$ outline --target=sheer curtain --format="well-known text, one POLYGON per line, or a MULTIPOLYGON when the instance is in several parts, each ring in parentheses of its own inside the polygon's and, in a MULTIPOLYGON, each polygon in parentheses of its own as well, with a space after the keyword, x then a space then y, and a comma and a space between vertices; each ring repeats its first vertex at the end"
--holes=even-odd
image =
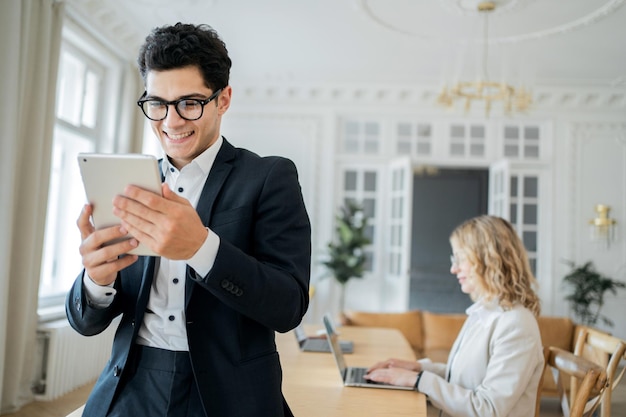
POLYGON ((37 320, 37 303, 52 143, 57 72, 64 4, 58 0, 1 0, 0 5, 0 90, 2 94, 0 105, 1 148, 0 155, 0 414, 14 411, 32 399, 30 388, 31 383, 37 320))

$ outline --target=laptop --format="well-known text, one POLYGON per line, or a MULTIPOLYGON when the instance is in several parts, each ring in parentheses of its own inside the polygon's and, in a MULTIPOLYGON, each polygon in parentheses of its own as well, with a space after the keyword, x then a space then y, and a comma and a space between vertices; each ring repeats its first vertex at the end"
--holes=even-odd
POLYGON ((368 368, 362 367, 348 367, 345 360, 339 344, 338 335, 334 330, 332 323, 332 321, 328 315, 323 316, 324 325, 332 355, 333 355, 344 385, 345 386, 388 389, 405 390, 413 391, 413 387, 405 387, 370 381, 363 378, 368 368))
MULTIPOLYGON (((295 335, 301 351, 308 352, 323 352, 330 353, 330 348, 326 337, 308 337, 302 325, 298 325, 294 330, 295 335)), ((344 353, 353 353, 353 341, 339 341, 341 350, 344 353)))

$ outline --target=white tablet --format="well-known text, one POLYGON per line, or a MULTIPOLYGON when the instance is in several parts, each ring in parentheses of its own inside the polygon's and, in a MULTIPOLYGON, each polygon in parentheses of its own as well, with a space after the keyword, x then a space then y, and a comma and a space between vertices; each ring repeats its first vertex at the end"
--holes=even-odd
MULTIPOLYGON (((126 185, 134 185, 161 195, 161 177, 158 166, 158 161, 154 156, 139 154, 117 154, 79 153, 77 157, 84 186, 87 200, 93 207, 92 219, 96 230, 120 224, 120 219, 113 214, 112 200, 117 195, 123 194, 126 185)), ((129 253, 138 255, 153 256, 157 255, 145 245, 141 243, 129 253)), ((106 244, 116 243, 111 241, 106 244)), ((131 238, 130 234, 126 239, 131 238)))

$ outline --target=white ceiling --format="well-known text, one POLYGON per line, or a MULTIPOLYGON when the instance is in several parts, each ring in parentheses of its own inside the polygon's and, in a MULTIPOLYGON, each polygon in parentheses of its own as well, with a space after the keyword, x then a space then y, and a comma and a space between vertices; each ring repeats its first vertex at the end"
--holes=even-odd
MULTIPOLYGON (((478 68, 484 15, 475 12, 477 0, 103 0, 68 0, 69 9, 106 35, 127 58, 134 59, 138 46, 153 27, 177 22, 206 23, 214 27, 225 41, 233 60, 232 79, 248 83, 409 83, 439 83, 445 79, 474 76, 478 68)), ((626 88, 626 0, 496 0, 496 11, 489 13, 489 74, 492 79, 503 78, 543 85, 585 85, 626 88)))

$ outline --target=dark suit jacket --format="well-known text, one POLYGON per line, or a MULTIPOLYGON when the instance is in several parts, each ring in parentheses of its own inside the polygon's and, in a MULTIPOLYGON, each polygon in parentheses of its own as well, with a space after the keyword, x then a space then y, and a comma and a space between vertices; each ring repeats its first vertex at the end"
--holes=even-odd
MULTIPOLYGON (((209 416, 276 417, 291 414, 281 392, 282 373, 274 337, 275 331, 287 332, 299 324, 308 307, 311 249, 309 220, 304 205, 295 167, 291 161, 278 157, 260 157, 246 150, 235 148, 224 140, 199 199, 197 210, 205 225, 220 236, 221 242, 213 268, 207 276, 200 276, 188 266, 186 280, 186 324, 191 361, 202 401, 209 416)), ((117 294, 112 304, 106 309, 92 308, 86 300, 80 274, 67 297, 66 310, 70 325, 83 335, 95 335, 107 328, 115 317, 122 315, 113 345, 111 358, 97 382, 86 405, 84 416, 105 417, 121 381, 130 371, 137 333, 142 322, 156 266, 156 257, 140 257, 138 261, 120 272, 115 283, 117 294)))

